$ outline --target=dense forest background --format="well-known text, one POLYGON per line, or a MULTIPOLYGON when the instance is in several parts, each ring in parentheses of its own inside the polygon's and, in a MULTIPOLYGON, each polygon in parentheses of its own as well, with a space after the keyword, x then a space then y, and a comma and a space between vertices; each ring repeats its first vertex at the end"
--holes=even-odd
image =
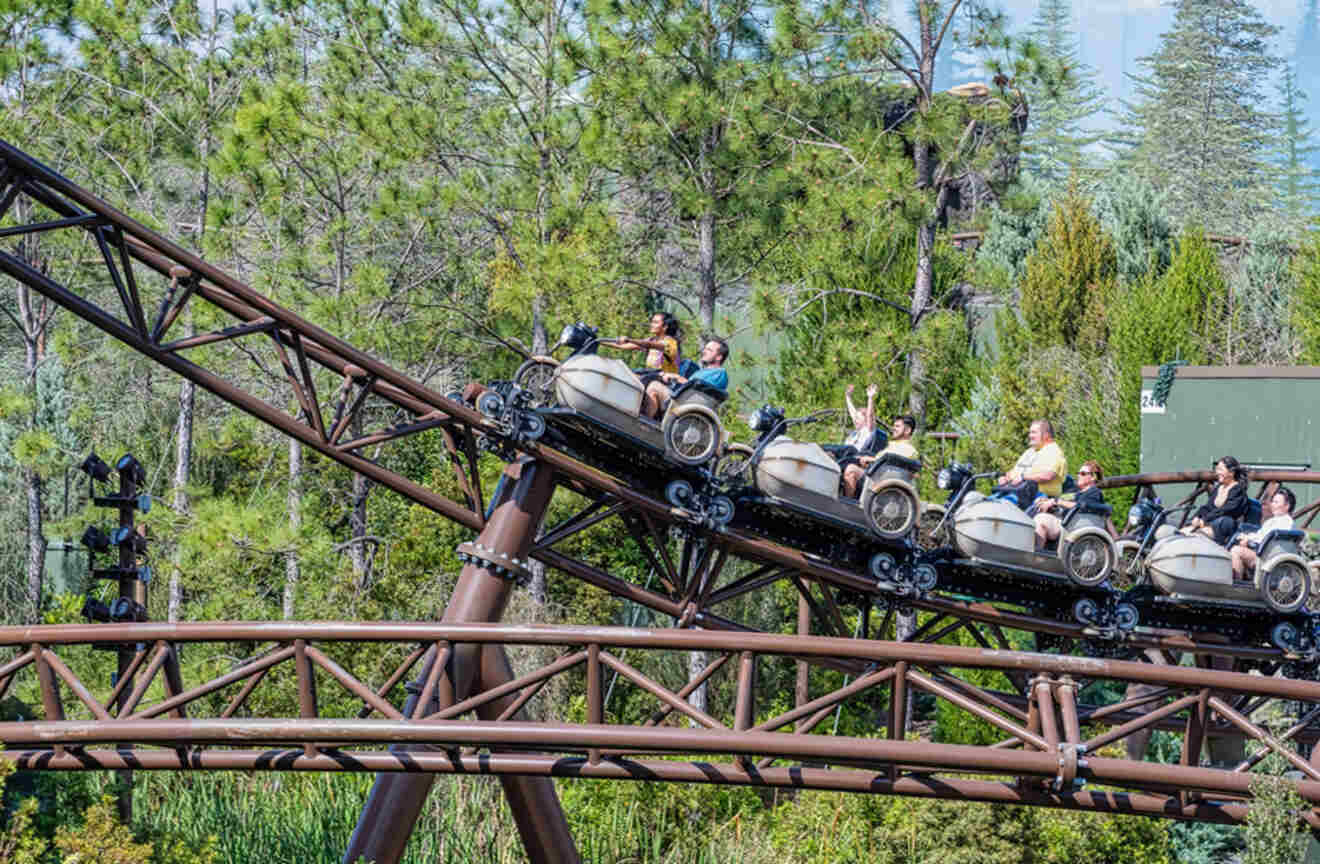
MULTIPOLYGON (((1278 43, 1278 28, 1243 0, 1179 0, 1155 51, 1130 63, 1131 99, 1110 100, 1080 58, 1070 2, 1043 0, 1029 24, 1013 29, 997 10, 961 0, 912 4, 646 0, 270 0, 253 5, 139 0, 0 0, 0 136, 290 308, 440 390, 509 373, 573 319, 640 336, 650 310, 678 314, 688 355, 711 333, 732 339, 735 392, 726 409, 729 427, 763 400, 800 412, 840 404, 844 384, 879 384, 879 415, 911 410, 925 430, 963 432, 960 456, 996 465, 1020 451, 1030 418, 1052 417, 1072 459, 1097 458, 1109 474, 1137 469, 1140 366, 1174 361, 1276 365, 1320 363, 1320 178, 1306 101, 1320 61, 1278 43), (944 91, 935 76, 953 57, 984 72, 984 81, 944 91)), ((6 317, 0 323, 0 555, 5 623, 77 620, 81 593, 58 593, 47 563, 52 550, 98 519, 72 469, 93 448, 109 459, 131 451, 149 471, 153 617, 175 620, 290 618, 430 619, 439 615, 458 569, 459 529, 326 461, 149 364, 12 282, 0 285, 6 317)), ((1135 819, 821 794, 766 798, 752 791, 577 782, 560 787, 585 856, 592 861, 1223 861, 1242 851, 1239 831, 1135 819)), ((43 777, 9 785, 10 833, 0 835, 0 861, 333 861, 342 849, 369 781, 366 777, 138 776, 134 824, 120 825, 102 799, 111 777, 43 777)), ((468 780, 438 783, 408 861, 514 861, 521 855, 497 786, 468 780)), ((642 611, 553 574, 542 590, 520 595, 509 619, 639 623, 642 611)), ((42 234, 5 247, 59 278, 84 285, 96 267, 95 250, 72 238, 42 234)), ((209 355, 247 388, 292 406, 284 377, 232 346, 209 355)), ((418 482, 442 487, 446 468, 423 438, 381 457, 418 482)), ((936 712, 927 726, 940 741, 971 741, 986 731, 936 712)), ((792 631, 795 596, 766 596, 764 627, 792 631)), ((646 571, 604 535, 586 535, 619 570, 646 571)), ((871 722, 864 705, 840 721, 859 733, 871 722)), ((10 716, 36 697, 20 690, 2 708, 10 716)), ((199 332, 213 326, 200 308, 182 324, 199 332)), ((822 423, 811 434, 838 439, 842 429, 822 423)))

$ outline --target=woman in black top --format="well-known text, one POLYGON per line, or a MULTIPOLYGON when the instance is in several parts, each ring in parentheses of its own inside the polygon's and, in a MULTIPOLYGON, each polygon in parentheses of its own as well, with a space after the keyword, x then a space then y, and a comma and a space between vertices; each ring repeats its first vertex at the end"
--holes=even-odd
POLYGON ((1191 521, 1181 531, 1186 534, 1201 533, 1224 545, 1235 531, 1238 522, 1246 512, 1248 497, 1247 472, 1234 457, 1226 456, 1216 462, 1214 469, 1218 483, 1212 492, 1210 500, 1196 511, 1191 521))
POLYGON ((1100 488, 1096 485, 1102 478, 1101 468, 1095 460, 1088 460, 1080 467, 1076 479, 1078 490, 1074 495, 1067 497, 1038 499, 1035 503, 1037 511, 1034 520, 1038 547, 1043 547, 1050 541, 1058 538, 1062 532, 1062 520, 1068 511, 1081 504, 1101 505, 1105 503, 1100 488))

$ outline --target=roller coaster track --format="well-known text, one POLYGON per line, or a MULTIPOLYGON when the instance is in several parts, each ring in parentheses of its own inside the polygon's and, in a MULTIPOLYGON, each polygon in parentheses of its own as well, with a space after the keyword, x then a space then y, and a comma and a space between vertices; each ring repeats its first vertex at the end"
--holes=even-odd
MULTIPOLYGON (((125 215, 4 141, 0 143, 0 220, 23 195, 29 220, 0 230, 0 238, 71 231, 97 261, 95 267, 49 267, 0 249, 0 270, 153 361, 312 449, 476 533, 458 549, 465 565, 441 625, 329 624, 104 625, 0 630, 0 641, 16 653, 0 667, 0 687, 40 695, 42 720, 0 725, 4 757, 32 770, 165 769, 369 770, 382 773, 345 859, 397 860, 430 781, 414 773, 499 773, 532 861, 573 861, 576 854, 548 777, 569 776, 779 785, 974 799, 1234 822, 1244 816, 1251 774, 1265 752, 1277 752, 1306 778, 1296 785, 1308 803, 1320 804, 1320 772, 1305 756, 1319 711, 1279 708, 1283 703, 1320 704, 1320 684, 1273 675, 1298 675, 1295 662, 1274 649, 1236 643, 1218 634, 1144 628, 1118 641, 1030 604, 883 594, 869 575, 751 534, 717 528, 543 443, 526 440, 307 321, 125 215), (529 558, 674 620, 684 631, 496 627, 513 582, 526 577, 529 558), (913 690, 921 690, 999 729, 1006 737, 991 747, 959 747, 909 740, 906 708, 913 690), (438 436, 453 468, 452 492, 427 488, 390 467, 385 445, 419 435, 438 436), (572 551, 581 532, 606 529, 635 543, 661 587, 623 579, 572 551), (585 676, 588 721, 528 723, 514 717, 548 680, 574 675, 585 676), (176 653, 184 644, 217 642, 270 644, 215 679, 184 686, 176 653), (228 380, 205 364, 239 344, 284 372, 290 404, 228 380), (742 602, 776 583, 792 584, 808 614, 796 636, 761 633, 742 602), (704 649, 721 656, 698 676, 667 688, 606 647, 644 654, 704 649), (1183 736, 1183 759, 1177 766, 1093 756, 1095 748, 1157 727, 1183 736), (134 651, 134 666, 114 691, 101 696, 68 658, 91 642, 134 651), (600 684, 607 673, 658 699, 656 724, 634 728, 609 724, 600 684), (407 659, 377 683, 354 676, 335 662, 336 646, 357 641, 394 643, 407 659), (751 699, 756 670, 781 661, 798 665, 795 709, 764 719, 751 699), (845 700, 873 701, 885 738, 808 734, 845 700), (247 699, 265 677, 288 677, 292 666, 298 717, 255 717, 247 699), (738 670, 731 725, 691 707, 685 699, 709 677, 738 670), (1041 644, 1075 645, 1150 662, 1015 653, 1008 630, 1035 632, 1041 644), (1201 746, 1208 738, 1257 740, 1262 750, 1225 768, 1200 767, 1201 746), (187 304, 205 304, 226 326, 207 333, 170 338, 187 304), (557 647, 557 658, 515 678, 502 645, 557 647), (933 613, 909 642, 878 642, 895 614, 910 608, 933 613), (1101 678, 1139 688, 1118 705, 1086 704, 1078 694, 1101 678), (317 695, 317 674, 337 682, 362 711, 335 715, 317 695), (555 488, 577 495, 574 515, 548 527, 540 524, 555 488), (478 466, 486 452, 509 463, 487 506, 478 466), (1004 674, 1003 691, 976 688, 951 674, 953 669, 994 669, 1004 674), (1276 735, 1251 717, 1269 711, 1296 721, 1276 735), (414 666, 420 670, 402 710, 391 701, 414 666), (823 680, 852 682, 812 696, 810 668, 823 680), (963 630, 981 649, 934 645, 963 630), (65 717, 63 689, 75 695, 77 719, 65 717), (665 725, 668 716, 685 715, 692 729, 665 725), (232 747, 236 741, 269 745, 261 751, 232 747), (1196 656, 1196 668, 1177 666, 1179 655, 1196 656), (237 685, 223 710, 213 699, 237 685)), ((1196 471, 1169 480, 1209 480, 1196 471)), ((1291 472, 1274 479, 1320 481, 1291 472)), ((1135 476, 1127 485, 1167 481, 1135 476)))

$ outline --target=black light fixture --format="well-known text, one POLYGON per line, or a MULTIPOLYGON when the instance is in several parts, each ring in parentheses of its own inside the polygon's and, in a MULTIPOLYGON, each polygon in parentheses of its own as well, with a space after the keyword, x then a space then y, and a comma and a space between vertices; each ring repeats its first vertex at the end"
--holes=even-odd
POLYGON ((80 470, 86 473, 95 481, 104 482, 109 479, 111 469, 95 452, 91 452, 82 463, 78 466, 80 470))
POLYGON ((122 597, 116 599, 109 604, 87 595, 81 611, 82 616, 90 621, 100 623, 145 622, 148 617, 144 606, 130 598, 122 597))
POLYGON ((80 542, 92 552, 97 553, 103 553, 109 551, 111 544, 111 538, 95 526, 88 526, 81 538, 80 542))
POLYGON ((118 461, 116 465, 116 471, 123 475, 127 472, 136 484, 141 484, 145 482, 146 477, 144 469, 131 453, 125 453, 118 461))

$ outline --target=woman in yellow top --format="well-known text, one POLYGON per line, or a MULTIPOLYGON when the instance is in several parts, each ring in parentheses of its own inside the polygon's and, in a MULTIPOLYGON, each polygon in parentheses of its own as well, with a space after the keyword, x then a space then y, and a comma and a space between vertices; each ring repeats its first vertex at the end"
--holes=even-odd
POLYGON ((623 339, 611 344, 615 347, 626 350, 647 350, 644 370, 634 370, 640 373, 668 373, 677 374, 680 360, 680 345, 681 333, 679 323, 676 317, 669 313, 657 312, 651 316, 649 323, 649 339, 623 339))

